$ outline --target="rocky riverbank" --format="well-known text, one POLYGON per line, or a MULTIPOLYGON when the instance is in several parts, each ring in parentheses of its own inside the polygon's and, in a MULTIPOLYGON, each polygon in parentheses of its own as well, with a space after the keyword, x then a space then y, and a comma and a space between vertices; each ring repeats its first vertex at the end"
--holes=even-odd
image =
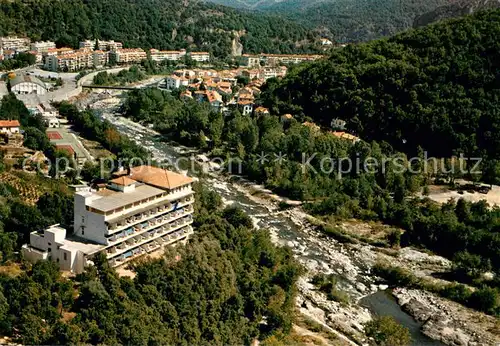
MULTIPOLYGON (((373 275, 372 268, 379 261, 388 261, 392 264, 410 270, 415 276, 431 278, 430 273, 445 271, 451 266, 448 260, 409 248, 387 251, 361 241, 342 243, 318 231, 317 225, 323 222, 303 212, 299 201, 291 201, 276 195, 260 186, 241 179, 214 174, 205 181, 208 187, 220 193, 226 204, 239 204, 252 218, 256 226, 269 229, 274 242, 291 247, 297 259, 307 268, 307 274, 298 282, 299 296, 296 304, 302 313, 337 333, 341 339, 350 344, 362 344, 366 342, 362 325, 371 319, 371 313, 359 303, 361 299, 388 288, 381 279, 373 275), (310 278, 318 273, 333 274, 338 278, 337 288, 348 295, 350 302, 346 304, 329 300, 310 283, 310 278), (282 210, 279 206, 286 203, 290 208, 282 210)), ((498 322, 493 318, 470 310, 459 305, 419 290, 393 290, 399 303, 409 313, 424 325, 421 332, 448 345, 498 345, 498 322)), ((153 130, 115 116, 100 107, 105 113, 106 118, 117 126, 119 130, 141 144, 145 144, 159 161, 165 159, 167 150, 171 154, 179 151, 165 143, 155 141, 153 130)), ((352 234, 357 234, 363 229, 370 229, 374 226, 357 221, 338 223, 338 227, 352 234)))
MULTIPOLYGON (((448 259, 409 248, 403 248, 390 255, 381 252, 375 247, 361 242, 356 244, 343 244, 317 231, 316 225, 322 222, 306 213, 299 206, 281 211, 277 203, 287 201, 256 185, 243 180, 239 182, 233 182, 239 191, 255 202, 266 207, 268 211, 291 219, 303 232, 304 237, 293 241, 282 242, 278 235, 272 234, 275 242, 291 247, 299 260, 308 270, 308 274, 301 279, 298 284, 300 295, 297 303, 302 313, 340 333, 351 342, 361 344, 366 341, 363 332, 363 324, 371 319, 370 311, 358 304, 360 300, 378 291, 387 289, 380 278, 373 275, 372 268, 379 261, 388 261, 393 265, 405 268, 418 277, 432 278, 431 274, 437 272, 446 272, 452 264, 448 259), (347 305, 330 301, 309 282, 314 273, 335 274, 344 279, 339 283, 339 287, 351 297, 352 303, 347 305), (305 256, 312 247, 320 250, 324 258, 315 260, 305 256)), ((417 321, 422 323, 422 333, 433 339, 448 345, 500 345, 500 322, 495 318, 467 308, 459 304, 422 290, 399 288, 394 288, 392 292, 400 306, 417 321)), ((343 223, 342 227, 352 227, 351 223, 343 223)), ((372 227, 365 223, 362 227, 372 227)))

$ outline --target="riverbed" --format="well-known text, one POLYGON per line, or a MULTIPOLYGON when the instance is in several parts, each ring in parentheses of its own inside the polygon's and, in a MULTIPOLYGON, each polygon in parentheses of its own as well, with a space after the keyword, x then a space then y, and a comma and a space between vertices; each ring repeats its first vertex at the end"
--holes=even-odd
MULTIPOLYGON (((370 246, 361 244, 351 245, 342 244, 317 232, 306 219, 306 215, 298 207, 285 210, 281 210, 276 203, 252 195, 245 185, 231 181, 223 176, 212 176, 203 180, 207 187, 215 191, 222 197, 224 204, 238 206, 248 214, 257 228, 268 229, 275 244, 290 246, 296 257, 308 270, 308 274, 300 280, 298 285, 300 294, 298 301, 300 312, 342 335, 345 339, 359 343, 364 343, 363 325, 375 315, 390 315, 410 330, 414 345, 443 345, 443 343, 429 338, 421 332, 422 323, 416 321, 401 309, 395 300, 386 292, 387 286, 379 284, 379 280, 370 271, 377 259, 377 255, 370 246), (308 280, 313 274, 318 273, 333 274, 339 278, 338 287, 349 295, 351 302, 348 306, 335 302, 329 301, 310 284, 308 280)), ((160 162, 174 162, 176 158, 183 156, 190 149, 167 143, 153 130, 112 113, 113 103, 101 100, 91 104, 103 118, 115 125, 119 131, 147 149, 153 154, 154 159, 160 162)))

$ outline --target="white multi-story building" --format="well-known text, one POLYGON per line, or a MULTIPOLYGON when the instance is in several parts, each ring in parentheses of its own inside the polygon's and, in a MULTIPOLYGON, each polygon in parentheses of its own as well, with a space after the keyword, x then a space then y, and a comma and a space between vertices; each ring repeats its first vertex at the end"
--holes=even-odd
POLYGON ((97 44, 97 50, 107 51, 110 50, 122 49, 124 45, 120 42, 116 42, 113 40, 108 41, 100 40, 86 40, 84 41, 79 42, 79 48, 84 49, 89 49, 93 50, 96 49, 96 42, 97 44))
POLYGON ((81 189, 74 196, 74 234, 71 238, 52 240, 52 234, 43 240, 38 232, 33 232, 30 244, 23 247, 23 252, 32 256, 26 256, 33 260, 48 258, 52 255, 55 261, 58 257, 61 269, 81 272, 92 256, 99 252, 105 254, 111 266, 119 266, 133 259, 167 245, 185 240, 193 233, 192 220, 194 197, 192 187, 193 180, 186 176, 159 168, 148 166, 133 167, 129 172, 122 171, 116 174, 114 179, 109 182, 107 188, 99 190, 81 189), (47 249, 57 242, 58 247, 47 249), (71 252, 64 255, 68 246, 71 252))
POLYGON ((139 62, 147 58, 146 52, 142 49, 117 49, 110 52, 110 60, 115 63, 120 64, 124 64, 134 62, 139 62))
POLYGON ((151 49, 150 52, 151 59, 158 62, 168 60, 173 61, 177 61, 184 57, 186 55, 186 51, 185 50, 175 51, 160 51, 156 49, 151 49))
POLYGON ((191 59, 195 61, 202 62, 209 61, 210 59, 210 54, 207 52, 190 52, 189 55, 191 59))
POLYGON ((30 47, 30 39, 25 37, 10 36, 8 37, 0 37, 0 48, 4 49, 5 50, 24 51, 28 51, 30 47))
POLYGON ((243 65, 250 68, 255 67, 260 67, 260 56, 256 55, 253 55, 246 54, 242 55, 242 61, 243 65))
POLYGON ((30 48, 31 51, 36 51, 34 52, 41 53, 46 52, 50 49, 54 49, 57 47, 56 46, 55 42, 49 41, 37 41, 39 42, 35 42, 31 43, 30 48))
POLYGON ((190 80, 185 77, 184 76, 180 77, 176 75, 173 75, 169 76, 165 79, 166 83, 167 89, 171 90, 173 89, 177 89, 183 86, 187 87, 189 85, 189 81, 190 80))
POLYGON ((96 50, 92 53, 93 59, 93 63, 94 67, 101 67, 109 64, 109 52, 101 50, 96 50))
POLYGON ((54 55, 50 55, 46 57, 45 67, 52 71, 77 71, 82 69, 94 67, 94 52, 89 50, 83 49, 76 52, 67 54, 54 55))
POLYGON ((309 61, 314 61, 319 59, 323 57, 322 55, 299 55, 277 54, 263 54, 261 57, 263 61, 265 61, 266 66, 276 66, 281 63, 286 64, 296 64, 309 61))

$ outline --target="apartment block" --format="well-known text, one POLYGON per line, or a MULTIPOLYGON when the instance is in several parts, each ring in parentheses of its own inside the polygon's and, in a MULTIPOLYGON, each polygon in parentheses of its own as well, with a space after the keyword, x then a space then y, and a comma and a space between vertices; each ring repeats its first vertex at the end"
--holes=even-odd
POLYGON ((114 63, 120 64, 124 64, 136 62, 139 62, 147 58, 146 52, 142 49, 117 49, 110 52, 110 61, 114 63))
POLYGON ((189 84, 189 79, 183 76, 179 77, 175 75, 170 75, 172 76, 168 76, 165 80, 166 84, 168 90, 176 89, 180 88, 182 86, 187 87, 189 84))
POLYGON ((186 51, 185 50, 175 51, 162 51, 155 49, 151 49, 150 52, 151 60, 159 62, 167 60, 172 61, 177 61, 181 59, 186 55, 186 51))
POLYGON ((80 50, 73 53, 56 55, 50 55, 46 57, 45 66, 48 70, 57 71, 72 72, 87 68, 90 68, 94 66, 94 61, 93 52, 88 50, 80 50))
POLYGON ((30 48, 31 51, 36 51, 34 52, 41 53, 46 52, 50 49, 54 49, 57 47, 56 46, 55 42, 49 41, 37 41, 39 42, 35 42, 31 43, 30 48))
POLYGON ((252 68, 253 67, 260 67, 260 56, 256 55, 243 54, 241 60, 242 58, 242 64, 246 67, 252 68))
POLYGON ((262 54, 261 57, 264 62, 266 66, 276 66, 280 64, 280 63, 285 64, 295 64, 310 61, 314 61, 323 57, 322 55, 299 55, 277 54, 262 54))
POLYGON ((109 52, 101 50, 96 50, 92 52, 93 62, 94 67, 101 67, 109 64, 109 52))
POLYGON ((82 49, 89 49, 94 50, 94 49, 103 51, 109 51, 123 48, 123 44, 120 42, 116 42, 113 40, 108 41, 100 40, 87 40, 79 42, 79 48, 82 49), (96 48, 96 43, 97 45, 97 49, 96 48))
POLYGON ((1 48, 5 50, 24 51, 28 51, 30 48, 30 39, 26 37, 9 36, 7 37, 0 37, 0 48, 1 48))
POLYGON ((111 266, 116 267, 142 255, 159 249, 164 246, 187 240, 192 233, 194 193, 192 187, 193 180, 186 176, 159 168, 148 166, 139 166, 126 171, 118 172, 105 188, 97 190, 83 187, 74 194, 74 234, 69 238, 59 227, 53 226, 43 232, 33 232, 30 237, 30 244, 23 246, 23 253, 32 261, 51 258, 61 264, 61 269, 81 272, 84 266, 90 263, 95 254, 102 253, 106 256, 111 266))
POLYGON ((200 62, 205 62, 210 60, 210 54, 207 52, 190 52, 189 55, 192 60, 200 62))

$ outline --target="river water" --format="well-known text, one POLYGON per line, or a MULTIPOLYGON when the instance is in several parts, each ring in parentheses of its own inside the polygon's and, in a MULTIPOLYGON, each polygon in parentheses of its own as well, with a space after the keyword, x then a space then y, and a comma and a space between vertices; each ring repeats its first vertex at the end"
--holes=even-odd
MULTIPOLYGON (((338 274, 340 287, 353 295, 358 299, 366 296, 359 302, 373 313, 379 315, 390 315, 410 330, 414 345, 443 345, 442 343, 432 340, 420 332, 420 324, 402 310, 391 296, 382 291, 372 294, 361 294, 356 288, 358 283, 369 285, 367 266, 361 261, 356 260, 356 255, 350 257, 341 244, 331 242, 326 244, 320 240, 311 237, 286 214, 277 210, 270 210, 267 205, 262 205, 244 193, 240 188, 224 179, 210 178, 203 180, 207 187, 217 192, 222 198, 225 204, 237 206, 245 211, 251 218, 257 228, 268 229, 275 242, 290 246, 300 261, 309 268, 320 269, 324 272, 332 272, 338 274), (332 258, 336 259, 338 263, 349 260, 349 265, 356 268, 355 274, 351 274, 348 278, 343 278, 342 274, 349 271, 332 262, 332 258)), ((148 128, 124 118, 112 114, 108 112, 104 113, 100 115, 116 126, 119 131, 149 150, 153 155, 154 159, 160 162, 167 161, 171 162, 182 155, 182 148, 173 146, 163 141, 155 132, 148 128)), ((97 111, 100 107, 95 107, 97 111)))

